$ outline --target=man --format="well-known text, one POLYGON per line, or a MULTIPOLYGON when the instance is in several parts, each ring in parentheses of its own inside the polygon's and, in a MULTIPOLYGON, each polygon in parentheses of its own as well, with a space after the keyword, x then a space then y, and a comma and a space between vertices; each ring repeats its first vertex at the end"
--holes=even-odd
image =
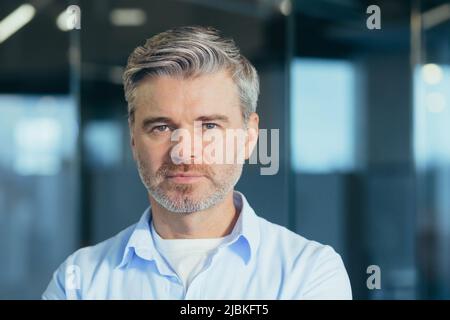
POLYGON ((331 247, 307 240, 283 227, 271 223, 257 216, 241 193, 233 190, 241 175, 243 165, 236 155, 241 154, 248 159, 257 142, 258 116, 255 112, 259 90, 259 82, 256 70, 240 52, 232 40, 223 38, 216 29, 201 27, 180 27, 154 36, 130 55, 124 75, 125 96, 128 104, 131 145, 141 179, 148 192, 150 205, 138 223, 96 246, 80 249, 69 257, 58 269, 43 296, 44 299, 351 299, 350 283, 341 258, 331 247), (233 130, 244 132, 243 144, 236 145, 218 138, 233 130), (211 161, 222 151, 231 156, 232 162, 211 161))

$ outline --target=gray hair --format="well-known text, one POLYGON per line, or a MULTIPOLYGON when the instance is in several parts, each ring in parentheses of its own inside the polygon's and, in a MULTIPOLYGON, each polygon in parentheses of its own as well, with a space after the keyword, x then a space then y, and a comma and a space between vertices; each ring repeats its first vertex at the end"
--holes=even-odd
POLYGON ((135 110, 134 99, 136 87, 145 76, 160 76, 164 75, 175 76, 181 76, 188 78, 223 70, 229 71, 232 78, 238 89, 243 118, 246 123, 251 113, 256 111, 257 102, 259 93, 259 80, 257 72, 253 65, 243 56, 233 40, 224 38, 218 30, 210 27, 186 26, 169 30, 158 34, 148 39, 143 46, 137 47, 129 56, 127 65, 123 75, 125 98, 128 103, 128 114, 130 122, 134 122, 134 114, 135 110))

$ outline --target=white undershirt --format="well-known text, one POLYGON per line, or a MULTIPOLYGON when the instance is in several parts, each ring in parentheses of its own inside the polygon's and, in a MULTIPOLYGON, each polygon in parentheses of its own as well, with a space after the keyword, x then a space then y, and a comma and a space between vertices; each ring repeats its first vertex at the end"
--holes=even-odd
POLYGON ((197 239, 164 239, 156 232, 152 221, 151 226, 151 231, 157 248, 159 252, 166 260, 182 281, 185 288, 187 289, 194 278, 205 266, 210 256, 214 254, 214 250, 222 244, 230 240, 229 239, 230 235, 219 238, 197 239))

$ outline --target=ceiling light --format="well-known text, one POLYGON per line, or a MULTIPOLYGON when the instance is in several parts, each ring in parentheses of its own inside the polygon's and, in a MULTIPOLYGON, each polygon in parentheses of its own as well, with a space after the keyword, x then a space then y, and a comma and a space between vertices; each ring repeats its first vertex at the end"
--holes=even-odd
POLYGON ((32 20, 36 12, 36 10, 32 5, 28 4, 23 4, 16 9, 12 12, 0 22, 0 43, 4 42, 7 39, 25 25, 32 20))

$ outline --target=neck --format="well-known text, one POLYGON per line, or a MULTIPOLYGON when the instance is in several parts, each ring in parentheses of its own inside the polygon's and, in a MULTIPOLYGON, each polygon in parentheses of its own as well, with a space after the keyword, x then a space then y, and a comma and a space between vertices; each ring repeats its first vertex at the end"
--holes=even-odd
POLYGON ((213 238, 223 237, 231 233, 239 215, 235 207, 233 200, 233 191, 231 191, 223 201, 206 210, 186 214, 180 213, 174 213, 167 210, 161 206, 150 196, 149 197, 152 208, 152 217, 154 226, 157 233, 164 239, 190 239, 213 238))

